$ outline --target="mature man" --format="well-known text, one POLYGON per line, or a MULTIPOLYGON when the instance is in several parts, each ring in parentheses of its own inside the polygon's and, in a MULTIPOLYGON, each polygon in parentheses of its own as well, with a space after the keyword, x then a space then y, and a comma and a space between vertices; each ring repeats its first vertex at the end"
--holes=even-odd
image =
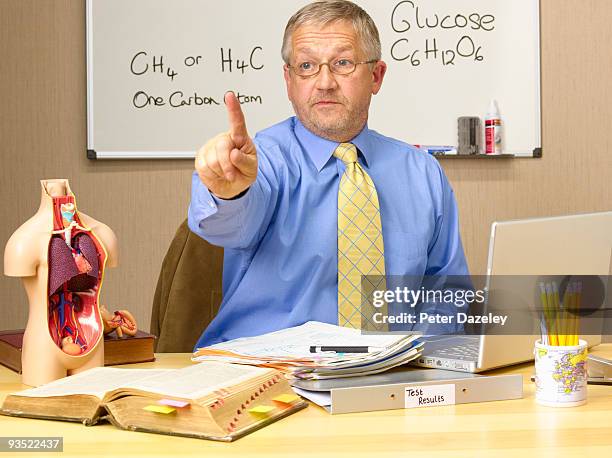
POLYGON ((238 100, 232 93, 225 94, 230 130, 209 140, 197 153, 189 216, 189 228, 211 243, 225 247, 223 287, 224 297, 219 313, 197 342, 196 348, 243 336, 255 335, 315 320, 349 326, 360 326, 360 276, 468 274, 459 232, 456 203, 448 182, 436 160, 410 145, 378 134, 367 126, 370 100, 380 90, 388 66, 381 59, 381 48, 377 28, 367 13, 351 2, 338 0, 311 3, 296 13, 287 24, 282 49, 287 94, 297 115, 260 132, 251 140, 238 100))

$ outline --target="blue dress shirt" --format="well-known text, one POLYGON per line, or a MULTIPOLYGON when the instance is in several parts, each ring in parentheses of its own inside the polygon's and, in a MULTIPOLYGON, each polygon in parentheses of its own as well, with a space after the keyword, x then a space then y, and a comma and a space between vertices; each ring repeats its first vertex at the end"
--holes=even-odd
MULTIPOLYGON (((194 172, 188 217, 189 229, 211 243, 224 247, 223 300, 219 312, 197 342, 196 348, 240 337, 251 336, 298 325, 310 320, 337 324, 337 199, 339 182, 345 168, 344 163, 331 155, 339 144, 319 137, 307 130, 297 118, 293 117, 256 134, 254 141, 258 155, 259 175, 245 195, 235 200, 222 200, 213 196, 194 172)), ((360 163, 375 183, 379 199, 384 245, 386 275, 469 275, 460 237, 456 202, 451 188, 437 160, 424 151, 366 128, 350 141, 358 147, 360 163)))

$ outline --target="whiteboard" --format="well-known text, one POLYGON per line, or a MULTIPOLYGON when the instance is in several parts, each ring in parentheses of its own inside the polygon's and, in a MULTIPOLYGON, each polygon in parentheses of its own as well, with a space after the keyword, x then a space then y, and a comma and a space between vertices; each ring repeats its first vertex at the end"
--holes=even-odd
MULTIPOLYGON (((251 135, 293 115, 293 110, 287 99, 280 53, 283 31, 290 16, 309 1, 303 0, 87 0, 88 158, 193 158, 197 149, 209 138, 228 129, 223 97, 225 91, 232 90, 239 95, 251 135)), ((357 0, 377 24, 381 37, 383 59, 389 66, 381 92, 373 97, 368 124, 370 128, 412 144, 429 145, 457 145, 457 117, 478 116, 484 120, 491 99, 497 100, 503 122, 504 152, 524 156, 539 156, 541 152, 539 0, 357 0)))

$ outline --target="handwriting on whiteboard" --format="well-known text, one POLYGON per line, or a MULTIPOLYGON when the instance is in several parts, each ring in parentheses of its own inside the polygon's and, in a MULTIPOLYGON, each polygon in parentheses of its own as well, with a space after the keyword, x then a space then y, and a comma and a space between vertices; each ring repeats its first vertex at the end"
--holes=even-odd
MULTIPOLYGON (((428 64, 437 64, 444 68, 471 63, 478 64, 487 59, 486 37, 496 31, 496 17, 486 11, 460 10, 443 13, 437 12, 434 5, 424 0, 402 0, 395 4, 390 13, 390 25, 395 35, 388 52, 392 60, 411 67, 416 70, 428 64)), ((209 94, 202 88, 195 90, 178 87, 184 74, 198 72, 203 76, 214 74, 235 74, 248 76, 264 69, 264 50, 262 46, 246 47, 246 52, 239 52, 228 47, 218 47, 215 55, 188 54, 182 57, 165 55, 149 50, 135 50, 126 64, 130 75, 143 83, 143 88, 132 93, 131 106, 137 110, 160 108, 198 108, 222 105, 224 94, 209 94), (147 80, 152 78, 162 78, 171 85, 164 93, 154 93, 144 87, 147 80)), ((264 104, 264 99, 261 95, 235 91, 241 104, 264 104)))
MULTIPOLYGON (((171 82, 179 81, 182 72, 197 71, 206 71, 207 59, 200 55, 189 55, 178 60, 179 66, 169 58, 161 54, 153 54, 147 51, 141 50, 133 54, 129 64, 129 72, 135 77, 143 78, 148 77, 157 77, 164 78, 171 82)), ((132 101, 132 106, 137 109, 157 107, 168 107, 173 108, 196 107, 215 105, 220 105, 223 98, 223 94, 218 95, 202 94, 195 91, 187 93, 182 90, 173 90, 168 95, 150 94, 143 90, 137 90, 133 96, 132 101)), ((213 65, 217 65, 221 73, 231 73, 235 72, 244 74, 250 71, 260 71, 265 67, 259 60, 260 54, 264 49, 260 46, 254 46, 250 52, 248 58, 244 59, 234 56, 231 48, 220 48, 220 55, 213 65)), ((262 97, 258 95, 251 95, 235 92, 240 103, 263 103, 262 97)))
POLYGON ((421 6, 418 1, 404 0, 396 4, 391 13, 391 27, 400 37, 390 46, 390 54, 393 60, 406 63, 416 68, 428 63, 437 62, 446 67, 457 65, 460 62, 482 62, 485 58, 483 46, 479 40, 482 36, 495 30, 495 17, 491 14, 484 14, 477 12, 458 12, 450 14, 437 14, 430 3, 427 7, 421 6), (415 31, 432 33, 428 37, 415 40, 412 36, 415 31), (457 32, 456 37, 449 37, 449 32, 457 32), (436 36, 443 33, 445 37, 436 36))

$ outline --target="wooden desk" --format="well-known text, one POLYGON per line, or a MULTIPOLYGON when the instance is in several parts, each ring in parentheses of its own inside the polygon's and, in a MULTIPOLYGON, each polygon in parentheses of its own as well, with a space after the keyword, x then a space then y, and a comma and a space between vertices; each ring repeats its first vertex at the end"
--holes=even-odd
MULTIPOLYGON (((525 381, 525 396, 519 400, 341 415, 332 416, 315 405, 232 443, 224 443, 119 430, 110 424, 100 424, 90 427, 73 423, 0 416, 0 436, 64 436, 64 452, 53 456, 145 456, 246 456, 311 457, 347 455, 352 457, 415 456, 493 456, 497 457, 538 456, 581 456, 612 457, 612 386, 589 385, 587 405, 574 408, 550 408, 537 405, 534 399, 534 387, 529 378, 533 370, 531 363, 500 370, 494 373, 522 373, 525 381)), ((176 368, 190 364, 189 354, 159 354, 156 362, 128 366, 176 368)), ((7 393, 24 389, 17 374, 0 365, 0 403, 7 393)), ((594 349, 592 353, 612 358, 612 344, 604 344, 594 349)), ((35 457, 46 455, 36 452, 35 457)))

